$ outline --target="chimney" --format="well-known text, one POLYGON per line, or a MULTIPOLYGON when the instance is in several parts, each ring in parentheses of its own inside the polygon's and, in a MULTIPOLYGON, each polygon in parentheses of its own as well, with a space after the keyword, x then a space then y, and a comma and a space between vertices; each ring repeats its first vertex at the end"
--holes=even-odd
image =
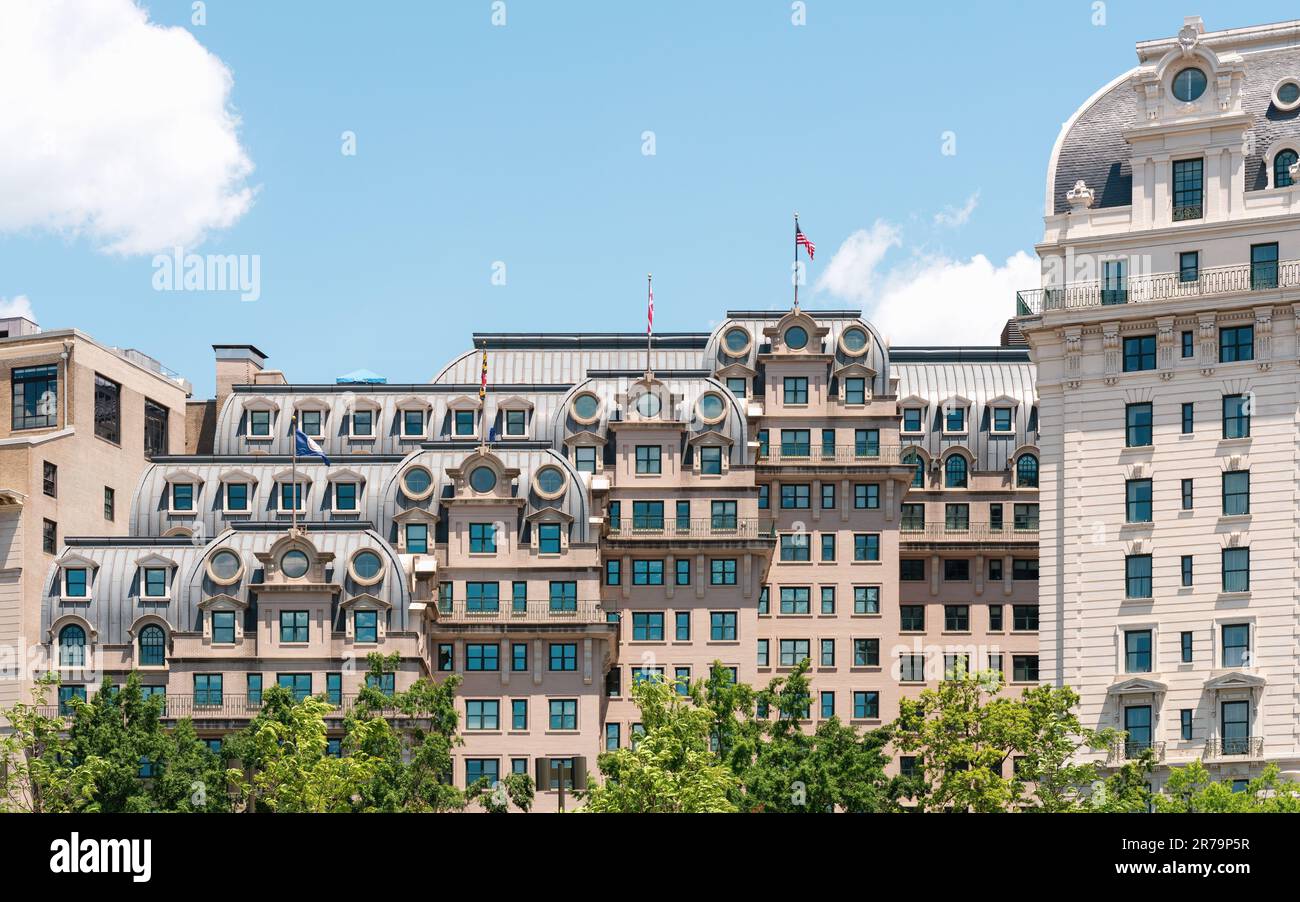
POLYGON ((216 361, 216 390, 215 407, 219 411, 225 400, 231 393, 234 385, 255 383, 257 374, 263 370, 267 356, 254 346, 245 344, 233 345, 213 345, 216 361))

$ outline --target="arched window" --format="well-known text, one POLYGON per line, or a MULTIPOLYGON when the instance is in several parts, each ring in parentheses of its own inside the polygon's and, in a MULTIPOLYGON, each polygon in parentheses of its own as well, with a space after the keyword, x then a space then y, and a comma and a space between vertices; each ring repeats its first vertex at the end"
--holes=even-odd
POLYGON ((165 661, 165 635, 163 629, 157 625, 148 625, 143 628, 139 635, 139 663, 143 666, 162 666, 165 661))
POLYGON ((69 624, 62 629, 59 634, 59 666, 76 667, 85 666, 85 655, 86 635, 84 629, 76 624, 69 624))
POLYGON ((920 457, 915 451, 911 451, 904 456, 902 462, 906 465, 914 466, 914 473, 912 481, 912 487, 923 487, 924 473, 924 465, 920 457))
POLYGON ((1292 186, 1293 180, 1289 170, 1300 158, 1294 150, 1287 149, 1279 152, 1274 158, 1274 187, 1278 188, 1292 186))
POLYGON ((953 454, 947 460, 945 467, 945 484, 947 488, 967 488, 967 461, 959 454, 953 454))
POLYGON ((1017 478, 1016 483, 1017 487, 1026 487, 1037 488, 1039 484, 1038 467, 1038 459, 1032 454, 1023 454, 1017 461, 1016 468, 1017 478))

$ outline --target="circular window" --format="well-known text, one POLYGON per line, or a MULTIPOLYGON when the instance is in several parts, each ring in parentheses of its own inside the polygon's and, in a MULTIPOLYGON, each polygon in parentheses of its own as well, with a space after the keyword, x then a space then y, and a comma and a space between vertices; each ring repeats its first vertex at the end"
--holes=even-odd
POLYGON ((840 343, 842 350, 850 356, 859 356, 866 351, 868 343, 868 337, 864 329, 855 326, 847 329, 841 334, 840 343))
POLYGON ((547 498, 554 498, 563 493, 566 482, 565 475, 557 468, 550 465, 539 470, 535 477, 535 488, 540 495, 547 498))
POLYGON ((1198 99, 1204 92, 1207 85, 1207 80, 1203 71, 1197 68, 1191 67, 1179 71, 1172 82, 1172 91, 1177 100, 1184 102, 1192 102, 1198 99))
POLYGON ((222 584, 229 584, 235 582, 241 574, 243 565, 241 557, 233 551, 223 549, 214 554, 208 564, 209 574, 215 582, 222 584))
POLYGON ((725 347, 730 356, 742 356, 748 352, 751 340, 748 331, 742 328, 736 327, 727 331, 724 336, 725 347))
POLYGON ((281 557, 280 566, 282 573, 290 579, 300 578, 307 573, 309 566, 308 556, 303 551, 295 549, 287 552, 281 557))
POLYGON ((638 397, 635 402, 635 409, 641 416, 649 418, 657 416, 661 408, 661 402, 659 396, 651 392, 645 392, 638 397))
POLYGON ((470 484, 473 490, 481 494, 489 493, 495 488, 497 481, 497 477, 495 472, 492 468, 485 466, 480 466, 472 471, 470 475, 470 484))
POLYGON ((1275 87, 1273 95, 1273 103, 1280 111, 1289 111, 1300 106, 1300 80, 1288 78, 1279 82, 1275 87))
POLYGON ((596 395, 585 393, 577 396, 573 401, 572 410, 574 419, 583 424, 590 424, 596 420, 600 411, 600 402, 596 395))
POLYGON ((353 578, 358 582, 369 585, 378 581, 382 571, 382 561, 378 554, 370 550, 363 550, 356 553, 351 560, 351 570, 353 578))
POLYGON ((725 413, 725 406, 723 400, 719 395, 710 392, 702 395, 697 404, 697 411, 701 419, 708 423, 715 423, 721 420, 725 413))
POLYGON ((785 331, 785 342, 786 346, 793 350, 799 350, 804 348, 808 342, 808 332, 802 327, 798 326, 794 326, 785 331))
POLYGON ((432 484, 432 477, 430 472, 422 467, 412 467, 406 471, 402 479, 403 493, 413 500, 419 500, 427 497, 431 490, 432 484))

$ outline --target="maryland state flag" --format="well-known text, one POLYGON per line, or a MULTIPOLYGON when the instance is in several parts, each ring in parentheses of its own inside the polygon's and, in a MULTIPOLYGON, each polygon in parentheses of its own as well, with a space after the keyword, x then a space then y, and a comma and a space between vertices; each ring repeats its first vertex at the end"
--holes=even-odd
POLYGON ((487 387, 488 373, 488 358, 485 346, 482 353, 481 374, 481 381, 479 393, 479 398, 481 402, 485 399, 487 387))

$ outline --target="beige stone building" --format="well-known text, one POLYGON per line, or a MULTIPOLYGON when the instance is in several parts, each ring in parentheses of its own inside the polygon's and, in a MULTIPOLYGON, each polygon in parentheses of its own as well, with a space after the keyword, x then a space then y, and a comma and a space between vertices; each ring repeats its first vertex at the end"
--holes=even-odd
POLYGON ((1089 97, 1064 127, 1048 162, 1042 288, 1020 292, 1018 326, 1030 342, 1037 371, 1042 437, 1041 601, 1042 677, 1080 690, 1087 723, 1126 730, 1129 739, 1105 756, 1114 765, 1151 748, 1165 766, 1203 759, 1220 779, 1245 780, 1271 761, 1293 774, 1300 768, 1300 684, 1297 680, 1297 543, 1296 492, 1300 271, 1300 21, 1213 32, 1191 17, 1176 36, 1137 44, 1138 64, 1089 97))
POLYGON ((178 453, 185 447, 184 409, 190 385, 141 352, 106 347, 77 330, 40 331, 36 324, 22 318, 0 320, 0 371, 8 389, 0 393, 0 708, 18 701, 33 674, 43 673, 49 663, 43 656, 50 637, 41 631, 41 610, 52 565, 68 536, 128 534, 132 496, 149 456, 178 453))

